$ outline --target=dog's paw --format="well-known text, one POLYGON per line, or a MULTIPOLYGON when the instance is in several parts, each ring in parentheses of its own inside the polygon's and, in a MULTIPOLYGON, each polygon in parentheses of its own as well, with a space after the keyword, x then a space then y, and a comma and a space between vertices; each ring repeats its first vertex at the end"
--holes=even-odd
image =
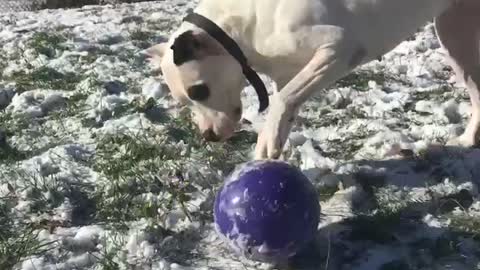
POLYGON ((271 106, 264 126, 258 137, 255 152, 255 159, 278 159, 281 155, 291 129, 293 124, 294 116, 294 112, 286 108, 286 106, 277 100, 273 99, 274 101, 271 106))
POLYGON ((284 142, 281 141, 277 135, 271 132, 268 132, 268 130, 264 130, 259 134, 255 151, 255 159, 259 160, 266 159, 278 159, 281 155, 283 148, 284 142))
POLYGON ((446 144, 447 146, 451 146, 467 148, 473 147, 479 144, 478 143, 478 142, 474 136, 467 136, 464 134, 460 136, 455 138, 450 139, 446 144))

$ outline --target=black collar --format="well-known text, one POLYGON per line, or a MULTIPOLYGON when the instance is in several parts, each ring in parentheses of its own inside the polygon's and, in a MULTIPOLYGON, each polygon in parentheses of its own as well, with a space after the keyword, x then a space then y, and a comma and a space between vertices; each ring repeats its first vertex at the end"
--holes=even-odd
POLYGON ((250 66, 246 57, 236 42, 225 33, 222 29, 209 19, 196 13, 191 13, 184 18, 184 21, 189 22, 206 31, 209 35, 215 39, 238 61, 242 68, 243 73, 247 79, 254 88, 255 89, 259 99, 259 112, 263 112, 269 105, 269 97, 265 85, 258 75, 250 66))

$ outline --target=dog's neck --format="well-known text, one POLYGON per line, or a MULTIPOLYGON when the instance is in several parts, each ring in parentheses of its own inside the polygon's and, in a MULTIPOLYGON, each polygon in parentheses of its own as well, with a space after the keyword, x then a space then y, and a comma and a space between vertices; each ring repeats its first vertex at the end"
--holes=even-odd
MULTIPOLYGON (((298 72, 305 59, 305 55, 311 56, 308 51, 287 50, 286 54, 277 50, 278 45, 271 39, 271 35, 275 32, 275 24, 274 18, 260 1, 254 0, 224 0, 220 1, 216 0, 202 0, 194 12, 202 15, 212 21, 234 40, 241 49, 248 60, 248 62, 253 69, 258 72, 267 75, 277 83, 277 87, 281 88, 298 72), (291 65, 291 68, 282 66, 286 57, 293 59, 298 59, 299 65, 291 65)), ((180 32, 198 28, 198 27, 188 23, 182 25, 180 32)))
MULTIPOLYGON (((249 61, 252 66, 260 72, 264 72, 261 67, 261 55, 257 52, 253 43, 252 42, 255 29, 256 15, 254 1, 222 0, 224 1, 210 0, 203 0, 195 10, 195 12, 206 17, 215 23, 237 43, 249 61), (245 6, 247 2, 252 6, 249 7, 245 6), (235 8, 238 4, 239 8, 235 8)), ((193 28, 197 26, 189 26, 193 28)))

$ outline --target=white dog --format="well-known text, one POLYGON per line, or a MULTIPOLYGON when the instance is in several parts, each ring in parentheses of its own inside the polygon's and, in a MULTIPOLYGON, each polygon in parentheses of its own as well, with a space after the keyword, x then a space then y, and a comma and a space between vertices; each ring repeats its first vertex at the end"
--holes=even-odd
POLYGON ((332 84, 359 65, 375 59, 389 51, 434 17, 436 30, 443 47, 448 51, 452 66, 458 77, 467 84, 472 104, 472 116, 464 134, 450 142, 467 147, 478 144, 480 123, 480 0, 240 0, 203 0, 193 13, 189 15, 168 42, 151 47, 148 52, 153 62, 159 65, 174 98, 181 103, 191 107, 197 124, 205 139, 212 141, 224 141, 231 137, 242 114, 240 94, 247 78, 259 93, 260 112, 269 105, 269 100, 263 84, 251 67, 271 77, 276 83, 279 91, 272 95, 268 112, 265 125, 259 135, 256 148, 256 158, 279 158, 299 108, 313 93, 332 84))

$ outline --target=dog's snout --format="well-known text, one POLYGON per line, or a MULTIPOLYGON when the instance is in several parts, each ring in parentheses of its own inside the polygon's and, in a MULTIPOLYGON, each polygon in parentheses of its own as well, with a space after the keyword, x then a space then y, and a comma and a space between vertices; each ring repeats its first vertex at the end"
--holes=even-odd
POLYGON ((203 132, 203 136, 206 141, 215 142, 221 141, 220 140, 220 136, 219 136, 213 131, 214 130, 210 128, 203 132))

